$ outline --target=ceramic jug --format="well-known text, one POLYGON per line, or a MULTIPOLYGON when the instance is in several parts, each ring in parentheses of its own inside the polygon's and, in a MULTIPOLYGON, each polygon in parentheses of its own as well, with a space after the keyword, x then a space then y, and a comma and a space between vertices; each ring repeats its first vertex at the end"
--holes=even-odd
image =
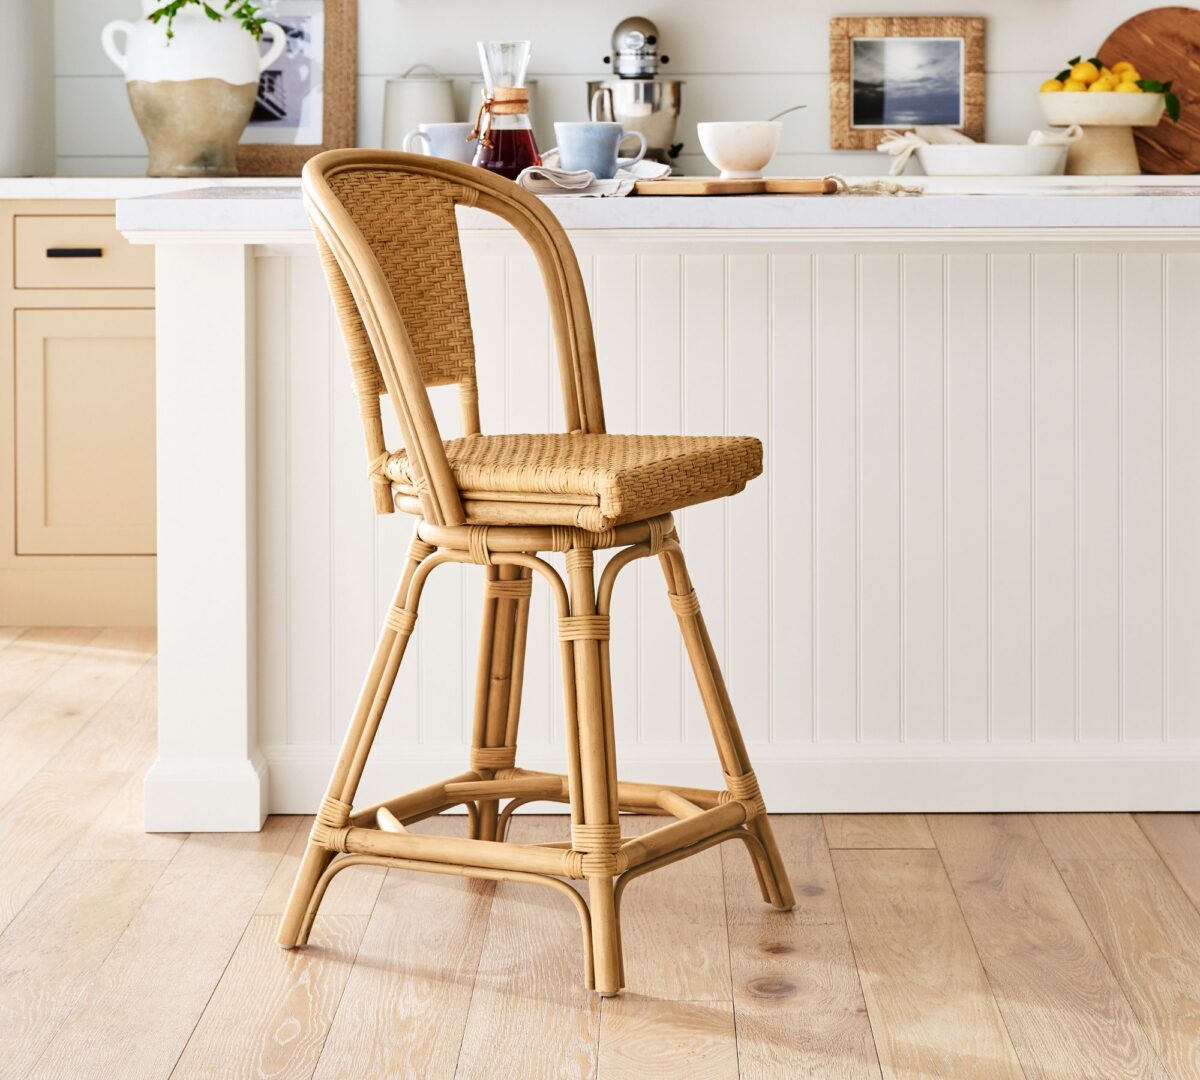
MULTIPOLYGON (((166 23, 112 21, 103 28, 100 41, 108 57, 124 74, 133 111, 150 151, 149 176, 236 175, 236 145, 252 114, 261 72, 278 59, 288 44, 285 32, 275 23, 265 23, 262 39, 271 41, 264 55, 259 42, 230 15, 218 22, 211 20, 200 6, 187 6, 174 17, 174 37, 168 40, 166 23), (118 50, 118 35, 125 38, 125 51, 118 50)), ((141 0, 146 16, 161 6, 162 0, 141 0)))

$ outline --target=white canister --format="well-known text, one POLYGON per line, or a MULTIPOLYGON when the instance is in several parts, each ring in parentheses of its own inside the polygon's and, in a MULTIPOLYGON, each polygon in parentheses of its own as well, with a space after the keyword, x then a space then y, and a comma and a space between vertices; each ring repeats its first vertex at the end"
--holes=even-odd
POLYGON ((381 144, 384 149, 400 150, 406 135, 421 124, 454 122, 457 118, 454 105, 452 80, 441 75, 425 64, 418 64, 411 68, 401 77, 388 79, 385 85, 382 138, 381 144), (416 74, 423 68, 427 73, 416 74))

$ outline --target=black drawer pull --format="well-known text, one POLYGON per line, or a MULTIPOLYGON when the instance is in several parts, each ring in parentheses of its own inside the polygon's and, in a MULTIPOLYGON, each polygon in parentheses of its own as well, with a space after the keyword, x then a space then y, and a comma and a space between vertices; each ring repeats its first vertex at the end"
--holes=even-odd
POLYGON ((103 254, 103 248, 48 248, 46 252, 46 258, 101 258, 103 254))

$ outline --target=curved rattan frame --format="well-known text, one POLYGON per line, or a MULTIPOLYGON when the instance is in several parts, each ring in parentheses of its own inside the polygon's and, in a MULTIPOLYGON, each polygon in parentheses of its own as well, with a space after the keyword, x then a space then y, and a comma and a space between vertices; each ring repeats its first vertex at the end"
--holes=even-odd
MULTIPOLYGON (((333 151, 314 158, 304 170, 304 195, 355 373, 377 511, 404 509, 419 514, 406 561, 281 922, 278 941, 288 949, 305 944, 330 879, 360 863, 542 885, 568 895, 582 919, 586 984, 608 995, 624 986, 618 903, 629 880, 729 839, 742 839, 752 858, 764 900, 783 910, 793 905, 790 885, 669 513, 591 532, 515 501, 496 519, 468 517, 428 400, 427 383, 458 381, 465 434, 480 432, 472 353, 438 369, 422 364, 399 309, 412 313, 410 295, 399 297, 380 256, 334 189, 360 172, 376 186, 416 176, 422 199, 435 198, 440 225, 402 221, 442 261, 441 281, 462 282, 457 242, 445 201, 498 213, 528 241, 541 267, 554 324, 568 431, 584 436, 605 433, 591 322, 578 265, 566 234, 540 201, 516 186, 481 170, 438 159, 380 151, 333 151), (464 564, 480 566, 486 579, 469 768, 464 773, 373 806, 354 809, 355 794, 415 625, 426 581, 438 567, 464 564), (726 790, 621 782, 617 775, 609 647, 612 602, 617 578, 630 564, 658 558, 711 728, 726 790), (566 772, 560 774, 518 769, 516 758, 529 605, 535 580, 547 587, 557 619, 564 699, 566 772), (545 844, 514 844, 507 836, 515 808, 542 800, 570 805, 570 841, 545 844), (386 478, 380 391, 390 396, 417 482, 410 489, 396 491, 386 478), (434 836, 410 831, 409 826, 454 807, 467 809, 467 837, 434 836), (641 836, 621 836, 622 812, 662 815, 669 822, 641 836), (565 554, 565 576, 540 554, 546 551, 565 554), (594 551, 617 549, 597 577, 594 551), (569 884, 569 880, 587 880, 587 903, 569 884)), ((387 214, 395 208, 370 205, 358 214, 387 214)), ((465 306, 457 300, 445 310, 460 318, 465 306)), ((422 308, 416 322, 439 329, 422 308)))

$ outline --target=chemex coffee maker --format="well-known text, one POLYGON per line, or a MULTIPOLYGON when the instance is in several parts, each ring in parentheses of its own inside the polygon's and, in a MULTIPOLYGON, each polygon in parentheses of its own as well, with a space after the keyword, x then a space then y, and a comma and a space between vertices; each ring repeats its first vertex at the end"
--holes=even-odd
POLYGON ((647 18, 633 17, 620 22, 613 32, 611 56, 605 57, 604 62, 611 63, 615 77, 588 82, 590 119, 620 122, 626 130, 637 130, 645 137, 647 145, 646 158, 670 165, 683 146, 673 142, 680 109, 683 81, 658 79, 659 66, 669 63, 669 56, 659 54, 657 26, 647 18))

